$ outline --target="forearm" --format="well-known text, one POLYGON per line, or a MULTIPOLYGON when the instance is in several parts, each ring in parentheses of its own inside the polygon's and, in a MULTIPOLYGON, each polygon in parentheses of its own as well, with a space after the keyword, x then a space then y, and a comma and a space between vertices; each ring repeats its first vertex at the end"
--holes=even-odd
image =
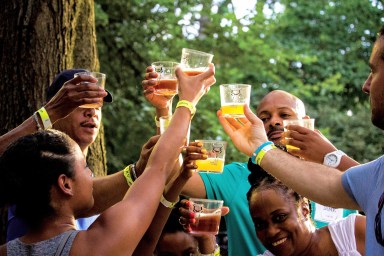
POLYGON ((337 169, 343 172, 352 167, 355 166, 359 165, 360 163, 356 161, 352 158, 346 155, 342 157, 339 166, 338 165, 337 169))
POLYGON ((199 252, 202 254, 212 254, 215 252, 217 244, 216 241, 216 237, 213 235, 203 235, 205 236, 197 237, 199 252))
POLYGON ((188 129, 191 112, 186 108, 178 108, 170 125, 164 134, 160 138, 158 142, 154 148, 143 173, 133 184, 123 199, 119 204, 123 207, 130 207, 135 206, 130 216, 130 227, 126 230, 135 230, 134 234, 140 241, 150 225, 159 206, 160 199, 165 187, 166 182, 171 174, 173 166, 180 153, 188 129))
MULTIPOLYGON (((152 255, 155 250, 157 244, 161 235, 163 229, 172 211, 172 208, 165 207, 164 205, 160 203, 155 215, 150 226, 143 237, 136 249, 133 255, 152 255)), ((184 177, 179 176, 173 183, 166 191, 163 196, 167 200, 171 202, 177 202, 179 199, 179 195, 183 187, 187 181, 184 177)))
POLYGON ((35 121, 33 116, 31 116, 20 125, 7 133, 1 136, 0 137, 0 156, 12 142, 23 136, 34 133, 38 130, 36 121, 35 121))
POLYGON ((187 197, 202 198, 207 198, 207 194, 206 190, 205 185, 201 177, 198 173, 194 173, 192 177, 191 177, 183 188, 181 194, 187 197))
POLYGON ((169 100, 171 101, 167 103, 167 107, 163 108, 156 108, 155 120, 157 128, 157 133, 155 134, 161 134, 160 129, 160 122, 159 118, 165 116, 171 116, 172 114, 172 100, 169 100))
POLYGON ((123 171, 110 175, 94 179, 93 186, 94 205, 92 209, 88 212, 87 216, 91 216, 102 212, 116 203, 122 200, 127 191, 129 187, 126 179, 123 174, 123 171))
POLYGON ((167 116, 172 115, 172 110, 171 106, 173 106, 172 105, 168 106, 165 108, 156 108, 156 117, 158 121, 159 117, 163 116, 167 116))
POLYGON ((337 208, 359 209, 359 207, 355 201, 346 193, 341 183, 342 172, 338 170, 319 164, 301 160, 286 153, 278 149, 274 149, 267 152, 261 162, 261 167, 279 179, 285 184, 290 187, 298 193, 309 198, 310 199, 321 204, 337 208))

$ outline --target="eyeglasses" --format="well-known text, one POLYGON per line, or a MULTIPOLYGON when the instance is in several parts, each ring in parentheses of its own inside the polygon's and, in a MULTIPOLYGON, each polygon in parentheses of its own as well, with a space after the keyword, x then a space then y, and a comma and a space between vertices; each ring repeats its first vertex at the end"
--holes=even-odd
POLYGON ((381 212, 383 208, 384 202, 384 192, 383 192, 378 203, 378 212, 375 217, 375 234, 377 242, 383 246, 384 246, 384 240, 382 236, 381 223, 381 212))

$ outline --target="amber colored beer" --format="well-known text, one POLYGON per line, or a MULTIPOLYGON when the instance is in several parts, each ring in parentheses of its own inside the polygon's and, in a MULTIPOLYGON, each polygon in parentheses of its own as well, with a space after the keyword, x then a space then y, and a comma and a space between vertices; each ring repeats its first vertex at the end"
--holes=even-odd
POLYGON ((214 235, 218 234, 220 223, 221 218, 221 214, 219 213, 199 213, 199 217, 195 218, 196 220, 195 224, 190 224, 191 229, 190 233, 195 234, 214 234, 214 235))
POLYGON ((78 107, 82 108, 99 108, 103 106, 103 102, 99 103, 97 103, 85 104, 78 107))
POLYGON ((300 148, 290 145, 286 145, 287 151, 290 152, 290 150, 300 150, 300 148))
POLYGON ((155 87, 156 88, 155 93, 155 94, 162 95, 173 95, 177 94, 177 79, 160 79, 155 87))
POLYGON ((189 76, 194 76, 204 73, 204 71, 200 70, 183 70, 184 73, 189 76))
POLYGON ((224 165, 224 161, 223 159, 215 158, 208 158, 204 160, 196 160, 195 162, 197 166, 198 166, 197 171, 202 171, 218 173, 222 173, 223 171, 224 165))
POLYGON ((239 117, 244 117, 244 104, 242 103, 243 104, 238 104, 224 105, 221 107, 222 115, 224 116, 239 117))

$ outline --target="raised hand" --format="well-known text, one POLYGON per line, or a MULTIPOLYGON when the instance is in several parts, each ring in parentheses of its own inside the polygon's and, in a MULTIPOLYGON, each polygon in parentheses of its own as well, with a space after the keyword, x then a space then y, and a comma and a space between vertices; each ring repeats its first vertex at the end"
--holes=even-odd
POLYGON ((280 142, 285 145, 289 144, 300 149, 289 149, 289 153, 309 161, 320 163, 323 163, 324 157, 327 153, 337 150, 337 149, 321 132, 317 130, 313 131, 307 128, 297 125, 290 125, 286 127, 289 131, 284 132, 283 138, 280 142), (284 137, 290 137, 288 138, 284 137))
MULTIPOLYGON (((190 209, 191 202, 186 199, 184 199, 180 201, 179 213, 180 215, 179 222, 183 227, 183 228, 186 232, 190 232, 191 230, 190 224, 192 224, 196 222, 195 218, 195 214, 192 210, 191 212, 190 209)), ((224 216, 229 213, 229 207, 223 206, 221 209, 221 215, 224 216)), ((202 235, 197 235, 200 236, 202 235)), ((206 235, 209 236, 211 235, 206 235)))
POLYGON ((93 77, 88 75, 83 74, 66 82, 49 102, 45 106, 45 108, 49 114, 50 119, 52 123, 60 119, 65 117, 78 107, 81 105, 88 104, 98 103, 102 102, 104 97, 107 96, 107 92, 101 87, 96 84, 97 79, 93 77))
POLYGON ((207 71, 201 74, 194 76, 188 76, 179 68, 176 69, 176 75, 178 79, 179 87, 179 100, 186 100, 196 105, 202 96, 209 91, 210 86, 214 84, 216 80, 215 80, 214 76, 215 72, 215 66, 211 63, 207 71))
POLYGON ((203 144, 200 142, 190 142, 188 146, 185 149, 185 155, 183 161, 183 163, 181 168, 180 175, 187 179, 189 179, 193 174, 197 168, 196 164, 195 163, 196 160, 200 160, 207 159, 207 154, 206 150, 202 148, 203 144))
POLYGON ((154 70, 153 66, 148 66, 146 69, 145 79, 142 82, 142 86, 144 95, 147 100, 157 109, 169 109, 173 106, 171 106, 174 95, 172 96, 158 95, 153 92, 155 91, 154 87, 157 83, 157 79, 158 75, 154 70))
POLYGON ((218 111, 217 114, 220 123, 225 131, 231 139, 234 144, 238 150, 247 155, 251 156, 258 146, 267 141, 268 141, 267 135, 266 135, 263 123, 250 109, 248 105, 244 105, 245 118, 240 118, 239 122, 233 118, 229 118, 222 116, 221 110, 218 111))

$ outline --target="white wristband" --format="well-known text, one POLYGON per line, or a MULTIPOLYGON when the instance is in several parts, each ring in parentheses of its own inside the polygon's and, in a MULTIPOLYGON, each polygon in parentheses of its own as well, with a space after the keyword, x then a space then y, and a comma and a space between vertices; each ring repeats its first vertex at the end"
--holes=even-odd
POLYGON ((179 202, 180 198, 178 197, 176 202, 171 202, 164 198, 164 197, 162 194, 160 201, 160 202, 163 206, 167 208, 172 208, 170 209, 174 208, 175 205, 179 202))
POLYGON ((37 130, 39 131, 43 129, 42 128, 38 119, 40 118, 38 118, 38 114, 36 111, 33 115, 35 121, 37 126, 37 130))

